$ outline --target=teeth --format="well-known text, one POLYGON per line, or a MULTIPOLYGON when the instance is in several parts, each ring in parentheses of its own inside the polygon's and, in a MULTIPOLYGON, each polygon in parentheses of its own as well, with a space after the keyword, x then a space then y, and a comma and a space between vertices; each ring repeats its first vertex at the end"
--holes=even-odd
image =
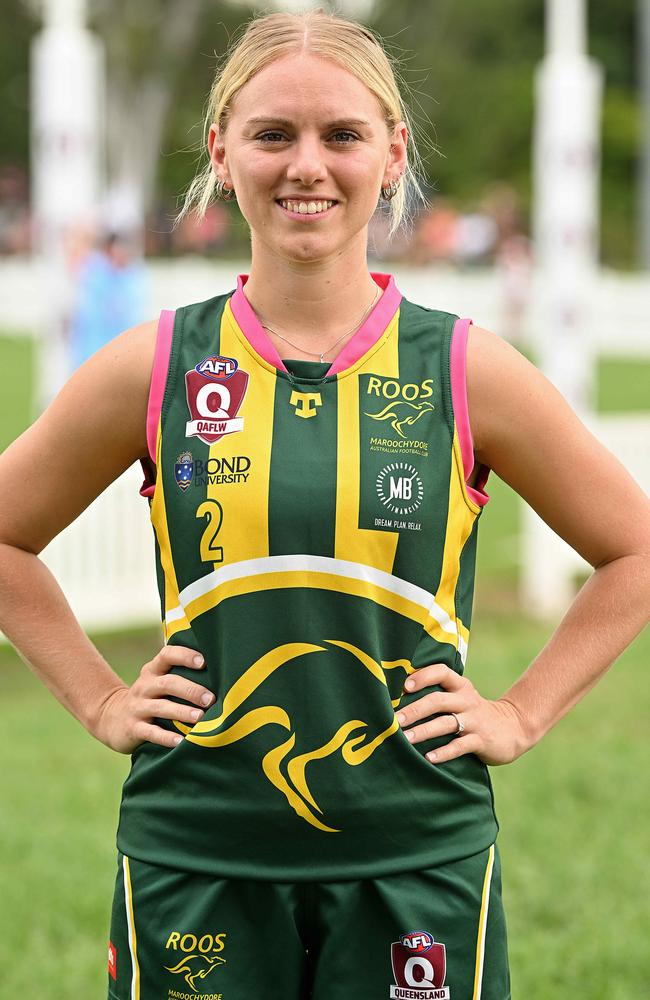
POLYGON ((335 203, 332 201, 311 201, 307 202, 301 201, 280 201, 281 205, 287 210, 297 212, 301 214, 317 214, 330 208, 335 203))

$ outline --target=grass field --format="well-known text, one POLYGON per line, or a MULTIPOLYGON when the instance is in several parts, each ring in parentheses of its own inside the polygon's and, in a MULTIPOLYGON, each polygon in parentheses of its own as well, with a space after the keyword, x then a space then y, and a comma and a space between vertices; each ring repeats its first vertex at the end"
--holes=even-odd
MULTIPOLYGON (((647 776, 650 760, 644 720, 650 716, 650 635, 648 629, 627 650, 595 690, 532 751, 510 766, 492 769, 497 804, 515 1000, 645 1000, 650 995, 648 843, 650 816, 647 776)), ((32 995, 40 1000, 102 1000, 105 996, 106 949, 115 864, 114 836, 122 782, 130 761, 96 743, 58 704, 9 647, 0 645, 0 724, 4 733, 0 827, 2 903, 0 910, 0 997, 5 1000, 32 995)), ((520 500, 492 475, 487 486, 492 498, 482 517, 476 603, 467 671, 484 696, 497 696, 521 673, 549 637, 551 629, 522 617, 514 605, 520 500)), ((30 378, 29 342, 0 340, 0 445, 5 446, 27 423, 26 391, 30 378)), ((128 682, 161 645, 158 629, 92 636, 107 659, 128 682)), ((602 365, 600 397, 604 409, 618 408, 621 399, 640 408, 648 397, 648 372, 637 365, 612 361, 602 365)))

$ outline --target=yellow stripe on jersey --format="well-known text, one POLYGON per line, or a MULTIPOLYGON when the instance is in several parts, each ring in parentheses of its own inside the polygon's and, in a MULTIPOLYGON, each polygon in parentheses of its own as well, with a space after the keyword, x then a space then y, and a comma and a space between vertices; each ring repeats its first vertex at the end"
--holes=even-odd
POLYGON ((358 528, 361 466, 359 420, 359 375, 366 372, 392 378, 399 378, 399 366, 397 329, 400 310, 398 309, 381 337, 352 368, 337 376, 338 399, 337 422, 337 478, 335 544, 334 555, 339 559, 363 562, 389 573, 393 567, 399 536, 398 532, 358 528))
MULTIPOLYGON (((228 553, 228 563, 269 555, 268 522, 269 485, 274 403, 275 399, 275 369, 268 376, 257 372, 250 376, 240 412, 244 420, 244 427, 235 433, 221 437, 216 443, 210 446, 209 459, 227 459, 237 456, 246 456, 250 461, 250 474, 246 485, 247 501, 245 506, 236 506, 235 494, 218 485, 208 484, 206 494, 208 499, 219 504, 223 510, 223 518, 216 542, 228 553), (245 517, 246 510, 252 512, 252 520, 245 517)), ((228 300, 222 314, 220 334, 220 353, 228 357, 242 358, 242 338, 234 320, 228 300)), ((222 563, 213 563, 215 570, 222 563)))
POLYGON ((494 843, 489 849, 488 858, 484 880, 478 930, 476 951, 474 987, 472 1000, 480 1000, 482 989, 484 954, 491 879, 494 865, 495 849, 494 843))
MULTIPOLYGON (((460 574, 460 560, 465 545, 471 533, 477 514, 468 508, 462 487, 464 475, 459 441, 456 428, 454 432, 448 496, 448 508, 446 532, 440 581, 436 595, 436 602, 452 619, 456 619, 455 601, 454 597, 460 574)), ((469 630, 457 620, 459 637, 466 646, 469 640, 469 630)))
POLYGON ((129 857, 124 856, 123 861, 126 913, 128 932, 128 938, 132 964, 132 978, 130 996, 130 1000, 140 1000, 140 972, 137 954, 137 942, 134 913, 129 857))
POLYGON ((164 602, 165 614, 163 620, 163 633, 166 642, 177 632, 191 627, 186 615, 174 615, 174 611, 179 605, 179 588, 172 556, 166 512, 162 468, 161 443, 161 422, 159 418, 157 431, 156 448, 156 461, 157 469, 156 482, 150 509, 150 517, 159 545, 161 563, 165 579, 164 592, 164 602))

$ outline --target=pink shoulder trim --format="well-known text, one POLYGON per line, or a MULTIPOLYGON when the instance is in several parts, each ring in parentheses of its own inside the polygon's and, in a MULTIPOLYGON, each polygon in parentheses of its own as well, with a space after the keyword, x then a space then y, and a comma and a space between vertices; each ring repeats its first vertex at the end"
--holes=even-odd
POLYGON ((466 317, 455 321, 451 339, 450 356, 450 371, 453 411, 460 445, 466 488, 469 497, 479 506, 484 506, 491 497, 482 489, 487 480, 490 470, 488 466, 481 464, 475 488, 466 484, 475 464, 473 441, 469 418, 466 381, 466 358, 468 331, 472 320, 466 317))
POLYGON ((156 447, 157 432, 168 371, 175 315, 175 310, 162 310, 159 319, 149 393, 146 423, 146 434, 149 456, 148 460, 140 459, 145 475, 145 481, 140 489, 140 495, 148 497, 152 495, 155 487, 156 447))

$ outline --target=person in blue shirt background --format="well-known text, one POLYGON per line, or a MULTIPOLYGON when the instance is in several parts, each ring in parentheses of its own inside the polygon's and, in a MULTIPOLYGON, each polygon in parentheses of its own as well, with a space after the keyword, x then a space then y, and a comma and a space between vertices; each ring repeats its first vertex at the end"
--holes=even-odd
POLYGON ((69 333, 69 360, 73 371, 106 343, 122 331, 142 321, 145 307, 145 269, 141 260, 135 255, 133 246, 127 234, 109 230, 104 234, 97 247, 91 251, 79 267, 69 333))

